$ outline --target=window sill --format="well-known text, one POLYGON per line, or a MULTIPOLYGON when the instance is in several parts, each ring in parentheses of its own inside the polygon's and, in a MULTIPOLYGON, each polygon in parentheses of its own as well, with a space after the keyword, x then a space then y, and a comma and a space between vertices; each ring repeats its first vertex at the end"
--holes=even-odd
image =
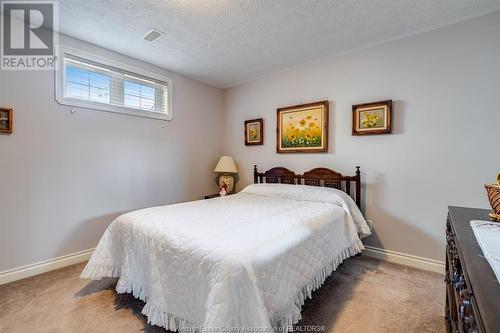
POLYGON ((71 106, 71 107, 88 109, 92 110, 109 112, 136 116, 168 121, 172 119, 171 115, 163 113, 147 111, 143 111, 136 109, 105 104, 93 102, 61 97, 62 96, 56 96, 56 101, 60 104, 66 106, 71 106))

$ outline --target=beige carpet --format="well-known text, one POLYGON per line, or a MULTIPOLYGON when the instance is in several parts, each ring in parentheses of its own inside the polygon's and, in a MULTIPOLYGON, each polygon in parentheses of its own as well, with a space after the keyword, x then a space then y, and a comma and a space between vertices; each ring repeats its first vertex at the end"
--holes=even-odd
MULTIPOLYGON (((313 329, 325 332, 345 333, 410 332, 444 332, 444 285, 441 275, 387 263, 360 256, 346 261, 306 303, 302 310, 303 318, 298 324, 297 332, 309 332, 313 329)), ((110 279, 95 281, 81 280, 78 276, 85 264, 79 264, 30 278, 0 286, 0 332, 166 332, 161 328, 148 325, 145 317, 140 312, 144 303, 127 294, 117 295, 114 290, 116 280, 110 279)))

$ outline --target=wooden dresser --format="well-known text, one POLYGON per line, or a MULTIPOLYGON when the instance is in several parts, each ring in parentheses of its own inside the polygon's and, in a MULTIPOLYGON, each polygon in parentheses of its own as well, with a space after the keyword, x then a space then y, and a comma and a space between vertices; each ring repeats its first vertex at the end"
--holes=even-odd
POLYGON ((470 226, 470 220, 490 220, 488 216, 489 210, 455 207, 449 207, 446 231, 446 274, 445 278, 446 288, 446 302, 445 317, 448 332, 464 332, 468 333, 477 332, 500 333, 500 286, 478 243, 470 226))

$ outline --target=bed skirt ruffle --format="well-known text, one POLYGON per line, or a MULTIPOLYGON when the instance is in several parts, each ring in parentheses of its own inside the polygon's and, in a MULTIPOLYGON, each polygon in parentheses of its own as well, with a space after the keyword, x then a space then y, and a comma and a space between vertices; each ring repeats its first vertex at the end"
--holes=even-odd
MULTIPOLYGON (((197 325, 175 315, 162 311, 148 301, 149 296, 148 292, 144 287, 132 281, 128 281, 124 277, 120 277, 121 273, 119 267, 104 265, 87 265, 79 277, 96 280, 108 277, 119 278, 116 288, 116 293, 130 293, 136 298, 140 299, 146 303, 141 311, 148 319, 148 324, 159 326, 171 331, 186 332, 198 332, 197 325)), ((294 325, 302 318, 301 313, 301 309, 307 299, 312 298, 312 293, 323 285, 327 277, 333 273, 344 260, 361 252, 364 248, 361 240, 357 240, 354 244, 340 253, 336 258, 331 261, 306 284, 298 294, 294 303, 291 307, 274 326, 275 332, 287 332, 292 330, 294 325)))
POLYGON ((333 273, 344 260, 361 252, 364 248, 364 247, 360 239, 350 247, 342 251, 335 259, 331 261, 318 273, 304 286, 297 296, 296 300, 290 309, 278 322, 274 330, 281 332, 287 332, 292 330, 294 325, 302 318, 301 313, 301 309, 305 302, 305 300, 312 298, 312 293, 323 285, 327 277, 333 273))

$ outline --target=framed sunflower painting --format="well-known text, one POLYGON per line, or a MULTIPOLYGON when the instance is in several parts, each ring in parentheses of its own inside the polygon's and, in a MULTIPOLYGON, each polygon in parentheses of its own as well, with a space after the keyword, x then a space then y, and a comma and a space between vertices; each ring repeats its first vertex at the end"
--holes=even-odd
POLYGON ((392 132, 392 100, 388 100, 379 102, 359 104, 352 106, 353 120, 352 135, 388 134, 392 132))
POLYGON ((278 153, 303 153, 328 152, 328 123, 329 101, 322 101, 313 103, 281 108, 277 109, 277 140, 276 149, 278 153))
POLYGON ((263 118, 258 118, 260 119, 256 119, 248 120, 244 122, 245 126, 245 145, 263 145, 263 118))

